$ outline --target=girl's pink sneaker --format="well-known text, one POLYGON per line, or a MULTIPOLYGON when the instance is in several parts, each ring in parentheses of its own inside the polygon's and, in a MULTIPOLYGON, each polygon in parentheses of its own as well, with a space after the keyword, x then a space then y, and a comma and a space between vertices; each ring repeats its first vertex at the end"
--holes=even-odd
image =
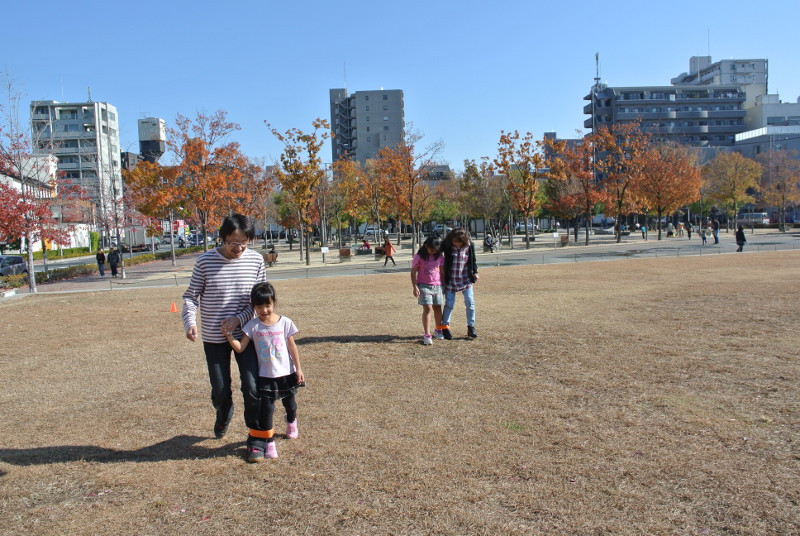
POLYGON ((267 443, 265 451, 265 457, 268 458, 274 459, 278 457, 278 455, 275 442, 273 441, 268 443, 267 443))
POLYGON ((298 423, 296 418, 293 422, 287 422, 287 439, 295 439, 299 436, 298 427, 298 423))

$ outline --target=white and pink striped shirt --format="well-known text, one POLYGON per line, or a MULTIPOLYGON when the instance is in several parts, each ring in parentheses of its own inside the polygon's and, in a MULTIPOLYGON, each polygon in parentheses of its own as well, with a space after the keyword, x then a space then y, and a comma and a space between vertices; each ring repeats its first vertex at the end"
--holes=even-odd
MULTIPOLYGON (((189 285, 183 296, 184 302, 182 317, 185 331, 196 324, 197 308, 201 307, 201 335, 203 342, 216 343, 226 343, 226 338, 221 331, 221 321, 235 316, 239 318, 241 327, 254 317, 253 308, 250 302, 250 292, 255 284, 266 280, 265 264, 262 255, 250 249, 245 250, 241 257, 234 259, 229 259, 222 255, 216 248, 199 256, 194 267, 189 285)), ((241 339, 241 330, 237 329, 234 333, 234 338, 241 339)))

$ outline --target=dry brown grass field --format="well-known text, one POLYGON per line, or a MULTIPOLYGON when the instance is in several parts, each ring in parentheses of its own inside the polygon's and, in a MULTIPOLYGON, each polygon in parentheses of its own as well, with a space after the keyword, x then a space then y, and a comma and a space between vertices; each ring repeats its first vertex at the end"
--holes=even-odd
MULTIPOLYGON (((236 415, 226 438, 214 441, 208 382, 201 345, 184 339, 178 314, 168 312, 172 300, 180 304, 181 288, 29 296, 0 302, 0 411, 3 417, 0 450, 0 533, 9 535, 180 534, 320 534, 777 535, 800 534, 800 386, 798 314, 800 251, 483 269, 476 291, 479 339, 466 340, 462 300, 457 301, 452 324, 456 340, 421 346, 420 312, 405 274, 276 282, 280 312, 294 319, 308 386, 298 395, 300 439, 278 439, 279 458, 260 464, 245 463, 241 394, 235 391, 236 415)), ((277 410, 278 433, 283 434, 282 407, 277 410)))

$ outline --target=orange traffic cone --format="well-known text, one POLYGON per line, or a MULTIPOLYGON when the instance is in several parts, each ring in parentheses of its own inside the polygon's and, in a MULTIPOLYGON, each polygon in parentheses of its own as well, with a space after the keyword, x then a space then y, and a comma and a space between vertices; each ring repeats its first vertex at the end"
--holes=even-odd
POLYGON ((173 301, 171 304, 170 311, 168 312, 176 313, 174 312, 178 312, 178 310, 175 302, 173 301))

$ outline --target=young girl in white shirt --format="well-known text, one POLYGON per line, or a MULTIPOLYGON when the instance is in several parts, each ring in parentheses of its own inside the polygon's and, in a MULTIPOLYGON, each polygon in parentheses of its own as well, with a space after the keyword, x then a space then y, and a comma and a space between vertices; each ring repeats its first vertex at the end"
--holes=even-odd
POLYGON ((222 330, 235 352, 242 352, 249 343, 253 341, 259 362, 258 390, 260 399, 260 411, 257 428, 250 428, 248 440, 248 462, 252 463, 262 461, 266 458, 277 458, 278 454, 274 440, 273 414, 276 400, 281 399, 286 412, 287 429, 286 436, 290 440, 298 437, 297 408, 295 397, 297 387, 303 385, 305 380, 299 360, 299 353, 293 337, 298 331, 292 320, 275 312, 277 301, 274 287, 268 282, 256 283, 251 292, 251 302, 257 315, 242 328, 244 334, 241 340, 234 339, 232 331, 222 330))

